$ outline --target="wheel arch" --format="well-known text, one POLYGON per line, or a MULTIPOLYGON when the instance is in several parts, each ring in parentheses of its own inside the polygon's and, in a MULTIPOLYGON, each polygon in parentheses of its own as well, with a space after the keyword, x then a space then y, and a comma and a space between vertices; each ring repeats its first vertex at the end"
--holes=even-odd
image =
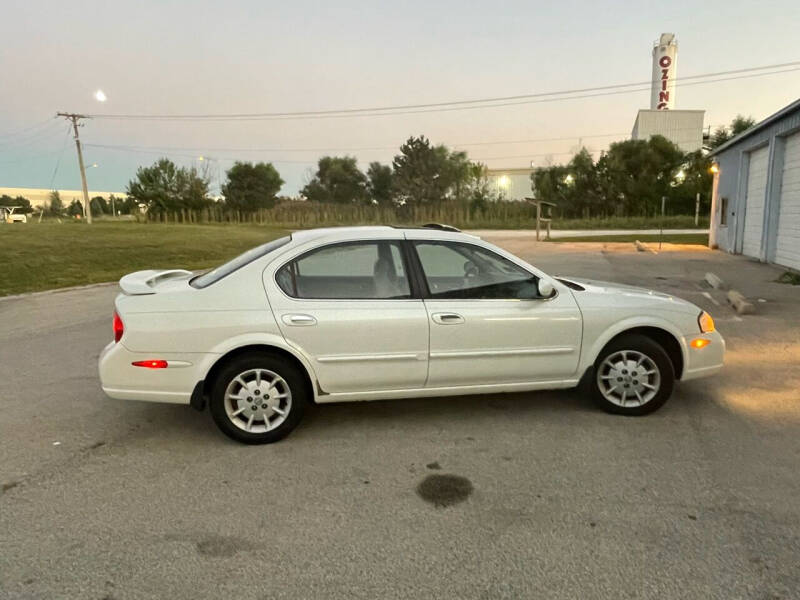
POLYGON ((306 387, 307 397, 314 403, 319 390, 315 375, 306 361, 295 353, 284 347, 270 343, 258 342, 251 342, 231 348, 219 356, 211 366, 202 381, 198 383, 198 387, 202 386, 202 400, 196 401, 193 393, 192 405, 202 410, 207 403, 206 401, 210 394, 216 377, 220 370, 232 360, 243 355, 256 352, 267 353, 285 359, 294 365, 303 376, 306 387))
POLYGON ((686 362, 686 349, 681 341, 682 337, 679 331, 667 322, 653 322, 636 319, 631 321, 625 321, 617 324, 617 326, 606 331, 605 335, 599 337, 591 347, 582 370, 585 376, 587 370, 592 370, 597 359, 605 348, 613 341, 624 335, 635 334, 644 335, 659 344, 665 350, 674 368, 676 380, 681 380, 686 362))
POLYGON ((608 340, 596 354, 592 363, 593 364, 608 345, 623 336, 635 334, 641 335, 647 337, 660 345, 667 354, 673 366, 676 380, 680 380, 683 373, 684 365, 684 359, 682 347, 678 337, 671 332, 661 327, 649 325, 643 325, 626 329, 616 334, 608 340))

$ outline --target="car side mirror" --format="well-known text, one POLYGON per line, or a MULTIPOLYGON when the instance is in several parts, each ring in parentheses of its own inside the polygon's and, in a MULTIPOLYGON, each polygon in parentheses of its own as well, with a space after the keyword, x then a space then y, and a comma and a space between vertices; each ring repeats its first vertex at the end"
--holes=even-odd
POLYGON ((555 291, 553 284, 550 281, 540 278, 538 282, 538 293, 541 298, 548 298, 552 297, 555 291))

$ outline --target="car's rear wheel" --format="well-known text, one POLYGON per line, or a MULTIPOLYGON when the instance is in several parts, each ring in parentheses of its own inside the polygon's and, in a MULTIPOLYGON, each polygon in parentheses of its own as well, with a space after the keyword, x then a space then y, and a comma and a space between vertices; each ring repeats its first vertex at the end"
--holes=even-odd
POLYGON ((674 370, 671 360, 663 348, 652 339, 641 335, 632 334, 622 336, 614 340, 603 349, 595 364, 592 393, 596 403, 607 412, 626 415, 643 415, 654 411, 661 407, 671 395, 674 384, 674 370))
POLYGON ((303 375, 293 364, 280 357, 264 353, 254 353, 235 358, 221 369, 213 385, 210 403, 210 410, 217 425, 228 436, 243 443, 254 444, 270 443, 280 440, 294 429, 302 417, 307 399, 306 387, 303 375))

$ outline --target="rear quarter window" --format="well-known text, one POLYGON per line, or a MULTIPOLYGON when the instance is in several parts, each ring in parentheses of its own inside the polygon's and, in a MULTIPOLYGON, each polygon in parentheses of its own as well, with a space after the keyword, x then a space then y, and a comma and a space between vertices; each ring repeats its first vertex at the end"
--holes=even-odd
POLYGON ((291 237, 287 236, 272 241, 251 249, 229 261, 205 273, 195 277, 190 281, 190 285, 196 288, 201 289, 211 285, 241 268, 289 243, 291 237))

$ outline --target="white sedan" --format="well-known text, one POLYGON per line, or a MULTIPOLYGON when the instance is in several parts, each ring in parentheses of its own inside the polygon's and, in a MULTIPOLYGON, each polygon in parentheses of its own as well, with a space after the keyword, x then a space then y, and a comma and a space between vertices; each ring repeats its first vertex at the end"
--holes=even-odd
POLYGON ((573 388, 583 384, 601 408, 617 414, 641 415, 660 408, 672 393, 674 381, 704 377, 721 370, 725 345, 710 316, 692 303, 666 294, 628 286, 550 276, 500 248, 450 227, 438 225, 418 228, 360 227, 307 230, 264 244, 211 271, 197 275, 185 270, 141 271, 122 277, 113 320, 114 340, 101 352, 99 366, 102 389, 112 398, 188 404, 202 410, 207 404, 219 428, 230 437, 246 443, 268 443, 284 437, 299 423, 307 404, 332 402, 573 388))

